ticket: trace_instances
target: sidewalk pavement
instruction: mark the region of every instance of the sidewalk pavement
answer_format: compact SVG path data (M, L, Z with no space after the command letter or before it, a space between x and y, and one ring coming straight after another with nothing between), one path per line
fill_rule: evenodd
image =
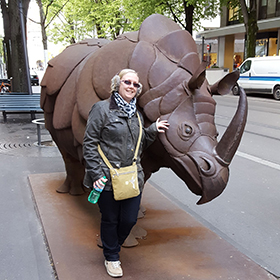
M34 207L33 197L28 180L28 174L60 172L64 170L64 164L60 154L55 146L48 146L40 147L36 146L37 138L36 125L31 123L30 114L9 114L7 117L7 123L3 123L3 118L1 113L0 120L0 166L1 174L0 189L1 193L0 198L0 219L1 223L0 232L0 254L1 258L0 267L0 280L43 280L56 279L54 272L50 263L49 257L46 246L40 221ZM42 141L49 141L51 138L47 130L42 127ZM35 117L42 118L43 114L39 114Z

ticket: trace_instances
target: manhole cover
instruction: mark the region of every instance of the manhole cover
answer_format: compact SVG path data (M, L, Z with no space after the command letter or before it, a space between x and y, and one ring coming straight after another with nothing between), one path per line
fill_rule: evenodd
M36 142L34 144L35 146L44 147L56 147L56 144L51 140L47 141L41 141L41 142L40 146L38 142Z
M32 145L32 143L0 143L0 149L3 150L19 149L20 148L30 148Z
M10 143L8 142L4 143L0 143L0 153L2 154L14 156L36 157L40 156L45 157L61 157L61 155L57 147L53 141L52 140L49 140L45 141L41 141L41 145L37 145L39 144L37 142L33 143L28 142L24 143Z

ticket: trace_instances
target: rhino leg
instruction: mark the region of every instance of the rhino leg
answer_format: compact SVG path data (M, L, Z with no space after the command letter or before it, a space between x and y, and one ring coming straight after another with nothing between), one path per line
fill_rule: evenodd
M84 186L83 188L84 167L79 160L76 159L67 153L61 151L61 148L60 150L61 154L62 154L65 165L66 173L66 178L64 182L56 191L59 193L68 193L72 195L81 195L85 193Z

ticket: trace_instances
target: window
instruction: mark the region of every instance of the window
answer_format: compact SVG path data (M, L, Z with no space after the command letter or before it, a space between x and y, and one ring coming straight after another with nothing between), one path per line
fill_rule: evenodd
M242 74L250 70L251 66L251 60L247 60L240 68L240 73Z
M267 17L267 0L260 0L259 3L259 15L258 19L266 19Z
M268 39L266 38L262 38L264 39L260 39L256 40L256 54L254 55L259 56L267 56L268 54Z
M269 38L268 47L269 45L268 52L268 56L273 56L277 55L277 38Z
M277 0L276 3L276 11L275 16L280 16L280 0Z
M238 7L234 7L236 8L232 8L228 9L228 21L227 25L231 25L239 23L239 11L240 13L239 9L241 8Z

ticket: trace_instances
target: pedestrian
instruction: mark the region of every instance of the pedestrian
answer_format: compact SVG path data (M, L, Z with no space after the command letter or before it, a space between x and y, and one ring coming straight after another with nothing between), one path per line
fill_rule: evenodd
M98 203L101 214L101 238L105 260L105 266L108 274L113 277L121 277L123 274L119 259L119 253L122 245L129 234L133 226L136 224L144 182L144 174L140 162L141 152L155 140L158 132L164 132L168 129L169 123L165 120L158 120L147 128L142 125L142 136L139 151L137 156L138 186L140 190L140 194L135 197L118 201L114 199L109 169L101 157L98 151L98 144L111 164L116 168L128 166L132 164L135 148L138 140L139 130L139 120L137 114L141 115L136 108L136 96L142 91L142 86L139 82L138 74L133 69L124 69L111 79L111 95L109 99L98 102L94 104L89 114L83 144L83 153L86 165L86 171L84 179L84 185L89 188L103 189L99 198ZM141 124L144 120L141 116Z

